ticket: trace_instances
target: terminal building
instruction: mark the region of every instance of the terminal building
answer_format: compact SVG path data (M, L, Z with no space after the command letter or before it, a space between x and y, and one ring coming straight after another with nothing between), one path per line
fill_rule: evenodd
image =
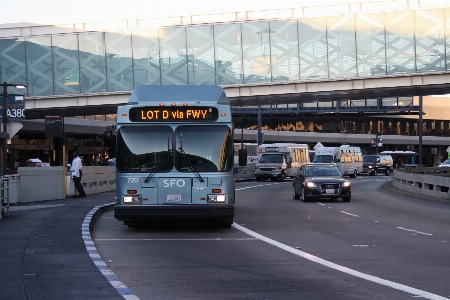
M450 94L450 5L444 2L410 1L365 1L319 7L296 7L266 11L244 11L205 15L190 15L151 19L113 20L109 22L48 25L28 24L0 24L0 79L9 94L25 95L24 119L8 119L8 128L17 130L10 132L6 154L8 167L30 158L39 158L54 165L63 165L61 150L64 143L68 152L77 149L86 164L93 164L114 154L103 135L106 128L114 125L117 106L126 103L133 88L139 85L221 85L231 101L236 141L253 142L287 142L306 143L313 147L318 141L327 146L345 143L361 146L366 153L374 153L371 140L381 138L383 142L375 150L422 150L425 165L435 165L447 156L447 149L450 145L450 106L448 98L431 96ZM46 136L44 119L48 116L61 116L64 120L64 137ZM23 84L28 87L21 91L10 84Z

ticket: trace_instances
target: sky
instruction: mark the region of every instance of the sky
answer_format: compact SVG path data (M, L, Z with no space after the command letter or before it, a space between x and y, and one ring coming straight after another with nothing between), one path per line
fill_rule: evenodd
M88 22L99 22L116 20L145 19L172 16L178 16L195 14L199 15L250 10L255 11L298 7L305 6L318 6L322 5L357 2L396 1L407 1L405 0L328 0L264 1L249 0L245 1L227 0L193 1L182 1L168 0L164 1L152 0L135 0L129 1L107 0L45 0L0 0L0 24L18 23L55 24L62 24Z

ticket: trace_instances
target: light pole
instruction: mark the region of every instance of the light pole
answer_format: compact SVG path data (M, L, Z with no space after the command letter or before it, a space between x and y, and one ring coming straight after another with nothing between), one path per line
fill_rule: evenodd
M2 165L2 176L6 175L7 152L7 141L9 137L7 133L7 97L8 99L7 89L8 87L25 88L26 88L26 85L22 84L8 84L7 82L3 82L2 86L3 88L3 102L2 121L3 127L2 134L3 132L2 138L3 136L2 151L3 156Z

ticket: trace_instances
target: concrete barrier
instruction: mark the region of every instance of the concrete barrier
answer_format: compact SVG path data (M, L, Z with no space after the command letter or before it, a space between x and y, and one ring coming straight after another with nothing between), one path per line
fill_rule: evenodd
M75 194L75 190L73 182L69 174L61 167L51 167L41 168L21 167L17 170L20 175L20 198L17 202L25 203L39 201L62 199L65 198L63 194L63 180L65 181L66 187L66 196L69 197ZM83 173L81 181L87 195L114 190L116 189L116 171L114 166L85 166L81 169ZM64 171L64 180L63 178Z
M395 188L413 193L444 199L450 199L450 168L439 167L427 168L407 168L394 170L393 175L392 183Z

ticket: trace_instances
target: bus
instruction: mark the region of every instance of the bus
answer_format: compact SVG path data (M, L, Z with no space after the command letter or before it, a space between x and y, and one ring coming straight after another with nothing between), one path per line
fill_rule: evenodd
M298 170L302 165L310 163L309 148L308 144L274 143L272 144L261 144L258 148L258 162L256 163L254 172L256 181L260 181L262 179L267 179L283 181L286 177L293 177Z
M130 227L136 227L154 220L197 219L202 219L221 227L231 227L233 222L235 201L233 130L229 101L221 87L212 85L198 86L157 86L144 85L134 88L127 105L119 106L117 112L116 139L116 202L113 210L115 218Z
M360 147L358 147L347 145L343 145L338 147L316 147L315 151L315 155L313 159L312 163L321 164L332 164L336 165L344 176L349 176L355 178L359 174L363 172L362 151Z
M393 159L393 165L394 165L396 169L403 168L414 168L418 167L418 153L417 153L413 151L382 151L384 152L380 152L380 154L384 154L391 155Z
M254 179L254 166L258 159L258 143L234 143L234 160L235 178L238 179L250 179L248 178ZM242 148L247 150L247 163L244 167L239 165L239 149L243 149Z

